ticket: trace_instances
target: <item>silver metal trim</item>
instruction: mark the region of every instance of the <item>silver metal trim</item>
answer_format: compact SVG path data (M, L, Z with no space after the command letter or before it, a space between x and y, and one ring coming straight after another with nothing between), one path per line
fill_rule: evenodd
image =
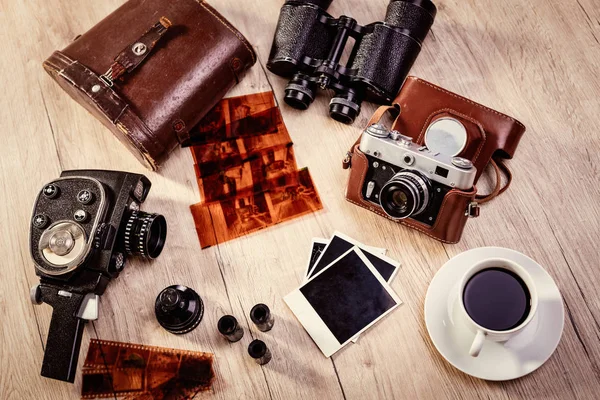
M452 164L452 157L444 154L439 154L426 150L418 151L423 146L412 143L407 143L400 144L400 141L395 141L390 138L384 138L376 137L370 134L363 134L360 143L359 148L363 153L372 155L376 158L407 170L414 170L419 172L432 181L438 182L446 186L453 187L463 190L470 190L473 186L477 171L475 167L469 169L459 168ZM408 153L412 154L415 158L415 163L408 167L403 161L403 156ZM438 166L448 170L448 174L445 178L434 173Z
M87 241L86 245L87 249L82 259L85 260L89 254L93 246L93 238L100 222L104 218L106 211L106 197L105 190L101 182L94 178L82 176L70 176L66 177L60 177L45 184L41 187L45 187L49 184L67 180L79 179L83 179L91 181L97 184L100 189L100 201L97 215L91 230L91 234ZM62 275L70 272L76 269L80 265L76 265L60 271L50 271L39 265L35 262L35 258L32 252L31 244L32 238L32 231L31 228L29 234L30 252L31 256L34 261L35 268L46 275L57 276ZM42 194L40 190L32 207L31 215L34 215L35 208L38 203L39 199ZM55 268L62 268L65 266L59 266L48 263L51 266ZM63 222L65 221L58 221L55 223ZM37 251L41 251L39 247ZM55 224L52 224L48 229Z
M370 181L369 183L368 181L366 193L366 198L370 198L372 196L374 188L375 188L375 183L374 181Z
M141 56L145 54L146 53L148 49L146 45L145 44L141 42L138 42L134 44L131 49L133 53L137 56Z

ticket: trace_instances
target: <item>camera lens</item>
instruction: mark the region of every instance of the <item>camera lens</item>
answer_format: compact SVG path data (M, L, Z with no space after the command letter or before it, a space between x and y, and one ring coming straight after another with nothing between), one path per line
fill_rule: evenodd
M306 75L298 73L289 82L285 90L284 101L293 108L300 110L306 110L314 100L314 95L316 88L316 82L313 81Z
M160 325L168 331L174 334L181 334L189 332L198 326L203 317L204 311L204 303L198 294L192 289L182 285L173 285L162 290L157 297L155 303L155 315Z
M152 214L139 211L132 211L127 221L123 237L125 249L127 253L153 259L159 256L164 246L167 233L167 228L166 219L160 214Z
M394 219L402 219L419 214L425 210L429 202L431 190L431 185L428 178L415 171L403 171L393 176L382 188L380 194L380 202L384 212Z
M330 116L337 121L346 124L352 124L360 112L360 101L356 92L349 90L349 91L336 94L337 95L330 100Z

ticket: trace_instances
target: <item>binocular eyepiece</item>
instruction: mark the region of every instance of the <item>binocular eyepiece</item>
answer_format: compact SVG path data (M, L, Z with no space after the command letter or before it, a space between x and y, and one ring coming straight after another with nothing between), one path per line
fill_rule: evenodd
M359 25L353 18L345 16L335 19L325 11L333 0L288 0L282 7L267 66L270 71L281 76L291 78L285 90L284 102L297 109L306 110L315 98L318 89L332 89L334 94L329 107L330 116L341 123L352 124L359 114L362 101L367 100L377 103L390 103L398 92L421 49L421 44L432 26L437 9L430 0L390 0L384 22L377 22L364 26ZM349 38L353 38L355 43L346 66L341 65L340 61Z

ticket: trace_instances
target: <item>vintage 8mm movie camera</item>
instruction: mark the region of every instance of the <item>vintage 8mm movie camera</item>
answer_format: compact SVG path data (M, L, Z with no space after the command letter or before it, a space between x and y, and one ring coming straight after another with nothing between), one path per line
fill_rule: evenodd
M30 250L40 282L30 290L33 304L46 303L54 307L41 372L43 376L70 382L74 381L83 330L86 320L97 320L99 295L103 294L110 280L118 275L124 266L127 255L136 255L151 259L158 257L164 246L167 230L166 220L162 215L140 212L140 204L144 202L152 184L144 175L113 171L93 170L64 171L60 178L45 185L39 194L34 206L30 229Z
M445 197L451 189L468 190L472 188L476 174L476 170L471 161L460 157L452 157L413 143L412 138L403 135L396 131L390 131L380 124L373 124L367 128L362 136L359 148L366 156L368 164L361 191L364 199L379 207L392 219L401 219L412 218L426 225L434 225Z

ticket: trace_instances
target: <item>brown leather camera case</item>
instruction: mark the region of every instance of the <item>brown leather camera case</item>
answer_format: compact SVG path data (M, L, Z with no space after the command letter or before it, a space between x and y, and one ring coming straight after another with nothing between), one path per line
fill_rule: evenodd
M477 169L476 183L490 161L499 166L511 176L501 160L512 157L525 130L524 126L517 120L418 78L408 77L395 101L393 106L384 106L377 110L369 125L378 121L385 112L401 110L392 128L411 137L419 144L424 144L424 136L428 126L437 119L448 116L457 119L465 126L467 133L467 140L464 148L459 156L471 160ZM475 186L470 191L450 190L443 200L437 219L431 227L413 219L393 220L419 231L433 238L446 243L455 243L459 241L470 214L468 209L477 201L477 190ZM348 201L390 219L381 208L363 199L362 190L366 173L369 166L367 158L359 149L360 137L349 153L344 165L345 168L351 167L346 193L346 197ZM499 190L499 175L497 187L493 196L506 189Z
M248 41L222 16L203 0L130 0L62 50L54 52L44 63L45 69L67 93L106 125L132 152L142 162L154 171L160 162L181 142L188 138L188 132L226 93L256 61L256 55Z

